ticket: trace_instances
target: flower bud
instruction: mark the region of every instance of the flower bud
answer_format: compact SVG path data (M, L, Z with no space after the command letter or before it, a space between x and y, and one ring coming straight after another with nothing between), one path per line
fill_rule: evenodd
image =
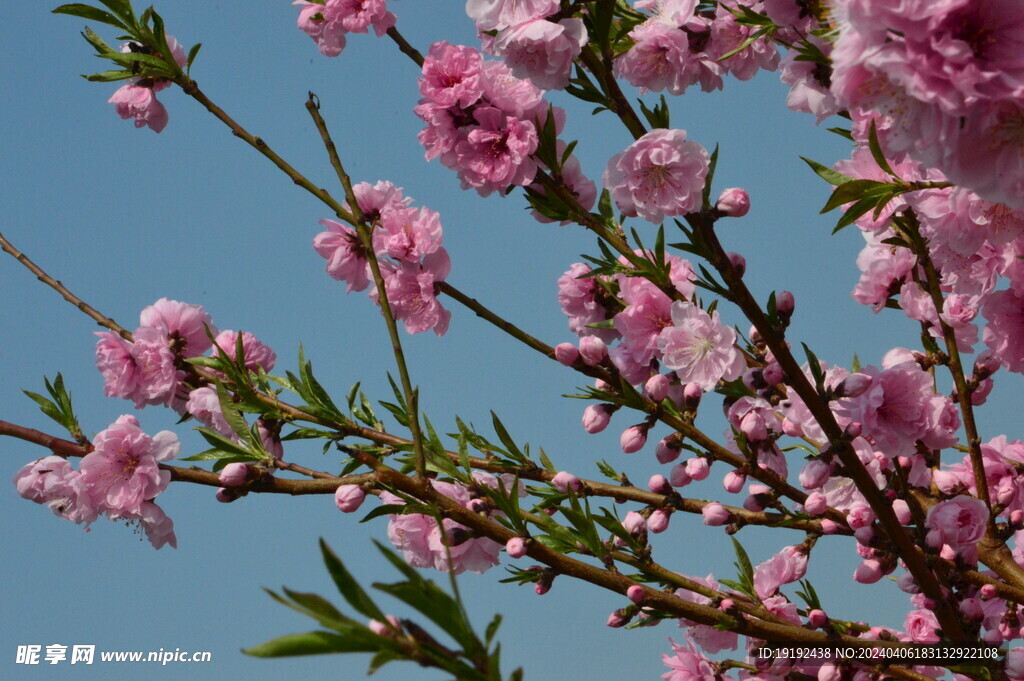
M883 574L879 561L872 559L868 559L859 564L854 574L854 579L858 582L864 584L872 584L877 582L882 578Z
M740 430L749 442L754 443L762 442L768 438L768 432L766 423L762 415L754 411L750 411L744 416L740 424Z
M979 590L979 595L982 601L986 601L990 600L996 597L998 592L996 586L992 584L984 584Z
M599 391L606 392L615 392L613 386L607 382L599 378L594 380L594 388Z
M1018 509L1010 512L1008 518L1011 528L1016 529L1021 529L1024 524L1024 512Z
M509 556L514 559L522 558L527 552L526 542L524 538L520 537L511 537L506 544L506 550Z
M729 522L732 517L731 513L721 504L716 502L710 502L703 507L702 512L705 526L721 526Z
M994 384L990 377L980 381L976 389L971 392L970 399L972 406L980 406L986 403L987 397L991 391Z
M551 585L542 581L539 581L534 584L534 590L537 595L544 595L550 591Z
M839 531L839 527L834 521L827 519L823 519L821 522L822 533L826 535L830 535L835 534Z
M899 577L896 581L898 588L902 591L909 594L915 594L920 593L920 588L912 574L906 572Z
M825 625L828 619L826 614L821 609L812 609L807 613L808 624L815 628L819 628Z
M490 510L490 505L484 499L478 498L473 498L467 503L467 508L473 512L479 514L487 514Z
M687 460L685 464L687 474L694 480L701 481L707 478L709 474L710 465L707 459L702 457L697 457Z
M728 252L726 255L730 263L739 276L741 277L745 274L746 268L746 259L741 255L734 252Z
M985 619L980 600L976 598L965 598L960 602L959 607L960 611L966 619L979 621Z
M735 601L730 598L723 598L719 605L719 609L724 612L727 612L731 610L735 607Z
M787 417L783 421L782 428L785 435L792 437L799 437L803 436L803 430L799 423L792 420Z
M996 500L999 505L1008 505L1013 501L1016 495L1016 489L1008 485L999 488L996 493Z
M863 425L859 422L853 421L846 425L845 432L850 438L855 438L860 437L863 431Z
M670 475L670 484L674 487L683 487L693 482L691 477L687 472L685 463L676 464L671 470Z
M336 490L334 497L337 506L342 512L350 513L359 509L365 498L366 494L362 487L358 485L341 485Z
M765 507L760 496L761 495L749 494L744 500L742 505L744 509L753 512L759 512L763 511Z
M737 218L745 216L748 212L750 208L750 201L749 196L746 191L741 188L728 188L723 190L718 199L716 205L716 210L724 216Z
M375 634L379 636L391 638L401 631L401 624L399 619L391 615L387 615L388 625L377 620L371 619L368 624L368 628Z
M663 509L656 509L650 516L647 521L648 530L652 533L657 534L663 532L668 529L670 517L669 512Z
M219 483L225 487L235 487L244 484L250 477L250 468L246 463L228 463L221 471L218 477Z
M1008 651L1006 655L1004 664L1007 677L1012 681L1019 681L1024 678L1024 648L1020 647L1016 647Z
M896 517L900 524L905 526L910 524L912 520L912 515L909 506L905 500L897 499L892 502L892 508Z
M678 458L681 452L681 447L673 445L673 442L668 438L664 438L658 442L655 452L656 457L659 463L664 464L669 463Z
M659 403L665 399L668 395L670 385L670 381L668 377L662 374L656 374L648 379L645 385L645 390L648 396L652 400Z
M615 611L609 615L605 625L614 628L621 628L630 621L620 613L620 611Z
M822 487L828 480L832 466L819 458L815 458L806 463L799 474L798 478L801 485L806 489L814 489Z
M591 434L595 434L603 431L609 424L612 412L610 406L602 403L602 404L589 405L584 411L582 419L582 423L585 431Z
M838 666L831 662L823 662L818 669L816 676L818 681L838 681L841 677L841 672Z
M855 373L846 377L835 390L836 397L844 397L855 398L864 394L871 385L873 380L871 376L861 373Z
M792 315L795 309L795 299L793 294L789 291L784 290L776 294L775 303L776 301L776 311L781 321L786 322Z
M949 471L940 469L933 472L933 481L939 490L945 494L952 494L962 489L964 486L963 482L957 474Z
M571 343L566 342L557 345L554 349L555 360L566 366L572 366L579 357L579 350Z
M628 454L641 450L646 443L647 435L647 428L642 425L636 425L628 428L624 431L620 437L620 445L623 452Z
M804 511L808 514L814 516L818 516L823 514L827 508L827 500L824 494L817 492L809 494L804 503Z
M622 522L622 525L629 535L640 537L646 535L647 531L647 527L645 519L638 513L634 511L629 511Z
M238 494L233 488L222 488L224 487L218 489L215 495L216 500L222 503L231 503L239 498Z
M700 385L691 382L686 384L683 389L683 400L685 408L694 409L700 404L703 391Z
M638 605L642 604L646 599L646 595L642 586L634 584L627 588L626 596L634 603Z
M875 541L875 533L873 528L869 526L859 528L854 531L854 536L860 545L867 547L873 546Z
M724 489L728 492L733 494L737 493L742 489L746 479L746 476L741 474L734 470L732 470L726 474L723 480Z
M940 548L943 544L943 540L941 532L935 528L926 533L925 542L930 548Z
M777 363L773 363L766 365L762 371L762 377L768 385L773 386L782 383L785 377L784 369Z
M854 530L869 526L875 521L875 515L871 508L865 504L856 504L849 509L846 519L850 527Z
M580 339L579 346L580 355L585 364L592 366L599 364L604 360L607 355L607 347L603 340L595 336L586 336Z
M747 336L753 344L757 347L763 348L764 344L763 339L760 334L756 327L752 325L749 329Z
M568 493L569 491L578 492L582 490L582 483L578 477L566 471L559 471L553 478L551 482L554 487L561 493Z
M667 495L672 493L672 487L667 479L662 474L655 474L649 479L648 488L653 492L657 494Z

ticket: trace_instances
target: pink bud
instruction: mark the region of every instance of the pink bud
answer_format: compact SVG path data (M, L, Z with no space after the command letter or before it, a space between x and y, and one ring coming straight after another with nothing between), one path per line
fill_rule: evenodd
M638 513L634 511L629 511L623 521L622 524L627 533L633 536L639 537L645 535L647 531L647 527L645 519Z
M350 513L359 509L365 498L366 494L362 487L358 485L342 485L337 488L334 496L337 507L343 512Z
M620 438L620 444L621 448L624 453L633 453L642 449L646 442L647 436L647 429L641 425L636 425L628 428L623 432Z
M539 581L534 584L534 590L537 595L543 595L549 592L551 587L550 584L543 582Z
M243 485L250 477L250 467L244 463L228 463L221 471L218 477L219 483L225 487L233 487Z
M708 478L710 466L707 459L700 457L696 457L686 461L685 465L687 474L694 480L701 481Z
M1007 505L1011 503L1016 495L1016 488L1009 486L1005 486L999 488L996 494L996 502L1002 505Z
M721 526L727 523L731 520L732 515L722 504L715 502L710 502L703 507L702 512L705 526Z
M789 291L784 290L776 294L775 303L776 301L776 311L781 320L785 321L789 319L794 311L795 307L795 299L793 294Z
M854 574L854 579L858 582L864 584L870 584L878 582L882 578L883 574L880 563L875 559L868 559L859 564Z
M750 201L749 196L746 191L741 188L726 188L720 195L716 204L716 208L723 216L739 218L745 216L748 212L750 208Z
M823 534L828 535L836 534L839 530L839 526L833 521L828 519L823 519L821 522L821 526Z
M608 627L619 628L624 626L628 621L625 617L623 617L617 610L609 615L606 624Z
M468 503L467 508L476 514L487 514L490 510L490 505L484 499L478 498L472 498Z
M980 588L979 593L980 597L983 601L987 601L992 599L997 596L997 588L992 584L985 584Z
M575 363L579 356L579 350L571 343L566 342L557 345L554 349L555 359L562 364L566 366L571 366Z
M846 425L845 432L852 438L856 438L860 436L863 431L863 427L861 423L854 421Z
M577 492L581 491L582 487L582 483L577 476L565 471L560 471L552 479L552 484L559 492L566 493L570 491Z
M875 515L871 508L865 504L855 504L849 510L846 518L847 522L852 529L857 529L869 526L875 521Z
M611 416L611 410L608 404L594 404L587 407L583 414L582 421L584 429L591 434L595 434L601 432L608 426Z
M645 385L645 390L650 399L659 403L667 397L670 386L670 382L668 377L662 374L656 374L648 379Z
M941 548L939 552L940 557L944 559L949 561L953 561L956 559L957 553L950 545L944 544Z
M673 487L683 487L691 483L692 479L686 471L686 466L683 462L673 467L670 473L670 482Z
M815 492L808 495L808 496L804 503L804 511L808 514L814 516L818 516L824 513L827 508L827 500L824 494L817 492Z
M733 470L728 472L723 479L723 486L726 491L734 494L740 491L745 483L746 477Z
M607 347L603 340L595 336L586 336L580 339L579 346L580 355L585 363L592 366L600 363L607 355Z
M744 276L746 269L746 259L741 255L734 252L730 252L726 254L730 263L740 277Z
M613 386L607 382L599 378L594 380L594 389L604 392L614 392Z
M690 382L685 385L683 391L683 396L684 404L687 408L694 409L699 405L703 392L702 388L698 384Z
M662 474L655 474L649 479L648 488L653 492L657 494L667 495L672 493L672 487L667 479Z
M980 600L976 598L964 598L959 605L960 612L967 618L973 620L981 620L984 618L984 614Z
M912 515L909 506L905 500L897 499L892 502L892 508L897 519L901 525L909 525L912 519Z
M804 434L800 424L788 418L784 418L782 426L783 431L787 436L794 437L800 437Z
M940 548L943 544L942 533L936 529L932 529L926 534L925 543L932 548Z
M808 622L812 627L817 628L824 626L828 619L826 614L821 609L813 609L809 611L807 616Z
M678 458L681 452L681 448L672 446L670 440L663 438L657 445L655 451L656 457L659 463L666 464L671 462Z
M506 550L509 556L514 559L522 558L527 553L526 541L521 537L511 537L506 544Z
M833 662L825 662L818 668L816 676L818 681L838 681L841 677L841 671Z
M394 637L397 633L401 631L401 624L399 619L389 614L387 617L389 625L376 620L371 619L368 624L368 628L374 633L379 636L386 637Z
M229 488L219 488L215 494L216 500L222 503L231 503L239 498L236 492Z
M1010 526L1015 529L1020 529L1024 523L1024 511L1018 510L1011 511L1008 518Z
M864 394L871 385L873 380L871 376L861 373L855 373L846 377L839 385L836 390L836 396L843 397L855 398Z
M784 369L777 363L773 363L766 365L762 371L762 376L767 384L773 386L782 383L785 377Z
M656 509L648 519L647 524L649 531L656 534L663 532L668 529L670 517L670 513L662 509Z
M873 545L875 538L875 533L873 528L869 526L859 528L854 531L854 536L861 546L869 547Z
M732 610L735 606L735 601L730 598L723 598L719 605L719 609L725 612Z
M742 505L744 509L754 512L761 512L765 508L759 496L751 494L745 498Z
M747 335L753 345L757 346L761 346L763 339L760 334L756 327L752 325L749 329Z
M914 594L920 593L920 588L913 576L909 572L901 575L896 581L898 588L905 593Z
M830 475L831 465L822 460L816 458L807 462L802 469L799 475L799 483L806 489L810 489L819 488L826 483Z
M976 389L971 393L970 398L972 405L979 406L985 404L987 397L991 391L994 384L992 378L987 378L981 381L980 381Z
M749 442L755 443L762 442L767 439L768 435L767 427L764 418L757 412L751 411L744 416L740 424L740 430Z
M642 586L634 584L627 589L626 595L632 602L638 605L642 604L646 599L646 595Z

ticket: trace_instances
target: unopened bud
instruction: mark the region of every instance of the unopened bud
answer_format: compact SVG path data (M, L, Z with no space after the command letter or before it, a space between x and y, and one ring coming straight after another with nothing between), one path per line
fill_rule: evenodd
M743 188L726 188L720 195L716 203L716 210L724 216L737 218L745 216L748 212L750 208L750 201L748 193Z
M807 613L808 624L815 628L819 628L825 625L828 619L824 611L817 609L812 609Z
M808 496L804 503L804 511L808 514L814 516L818 516L823 514L827 508L827 500L824 494L817 492L815 492L808 495Z
M982 600L985 601L991 600L997 596L997 588L992 584L984 584L979 590L979 595Z
M659 403L665 399L668 395L670 385L670 381L668 377L662 374L656 374L647 380L645 384L645 391L650 399Z
M592 435L603 431L608 425L610 421L612 411L609 404L599 404L589 405L584 411L582 419L582 423L585 430Z
M490 505L484 499L478 498L474 498L469 501L467 506L470 511L479 514L487 514L490 510Z
M609 615L606 624L608 627L617 628L623 627L628 623L629 619L623 616L623 614L619 611L615 611Z
M864 584L870 584L878 582L883 577L883 572L879 561L872 559L868 559L859 564L854 574L854 579L858 582Z
M343 512L350 513L359 509L365 499L366 494L362 487L358 485L342 485L337 488L334 496L337 507Z
M673 487L683 487L693 482L691 477L687 472L685 463L681 463L676 465L671 469L670 476L670 482Z
M723 484L724 488L727 492L735 494L742 490L744 483L745 485L746 476L738 473L738 472L734 470L728 472L723 479Z
M580 356L586 364L591 366L599 364L604 360L607 355L607 347L603 340L595 336L586 336L580 339L579 346Z
M719 609L724 612L727 612L735 608L735 601L730 598L724 598L719 604Z
M746 261L744 257L738 253L730 252L726 254L730 263L738 275L741 277L746 273Z
M514 559L522 558L527 552L526 542L524 538L520 537L511 537L506 544L506 550L509 556Z
M655 452L656 457L659 463L664 464L669 463L678 458L681 452L681 447L675 445L673 441L668 438L664 438L658 442Z
M239 497L238 493L232 488L222 488L224 487L218 489L215 495L216 500L222 503L229 503L238 499Z
M854 421L846 425L845 432L850 438L855 438L860 437L863 431L863 425L859 422Z
M697 457L687 460L685 464L687 474L694 480L701 481L707 478L709 474L710 466L707 459L703 457Z
M822 487L828 480L832 466L819 458L815 458L806 463L799 474L798 478L801 485L806 489L814 489Z
M656 509L650 516L647 521L647 525L650 532L656 534L661 533L668 529L670 517L670 513L663 509Z
M228 463L221 471L218 476L218 480L221 485L225 487L233 487L243 485L250 477L251 473L250 468L246 463Z
M762 371L762 376L767 384L773 386L782 383L785 377L784 369L777 363L772 363L765 366Z
M700 385L691 382L686 384L684 387L683 398L685 407L691 409L695 409L700 403L703 391Z
M643 425L636 425L628 428L623 432L620 438L620 444L621 448L624 453L633 453L640 450L646 444L647 436L647 427Z
M577 492L581 491L582 487L582 483L578 477L566 471L560 471L552 479L552 484L559 492L566 493L570 491Z
M763 416L756 412L751 411L744 416L740 424L740 430L749 442L754 443L764 442L768 437L767 425Z
M1008 518L1010 526L1015 529L1021 529L1024 524L1024 511L1018 510L1011 511Z
M649 479L648 488L653 492L657 494L667 495L672 493L672 487L667 479L662 474L655 474Z
M905 526L911 524L912 516L909 506L905 500L897 499L892 502L892 508L897 519L900 524Z
M829 535L836 534L839 530L839 526L834 521L827 519L822 519L821 524L822 534Z
M375 634L379 636L391 638L401 631L401 624L399 619L391 614L387 616L388 623L386 624L377 620L371 619L368 624L368 628Z
M786 322L793 314L795 307L795 299L793 294L789 291L782 291L777 294L775 299L776 305L776 311L781 321Z
M642 586L634 584L627 589L626 595L632 602L638 605L642 604L646 599L646 595Z
M572 366L579 357L579 350L571 343L566 342L557 345L554 349L555 360L566 366Z
M721 526L731 521L732 515L722 504L715 502L710 502L703 507L702 512L705 526Z
M1014 499L1016 495L1016 488L1009 486L1005 486L999 488L996 494L996 502L1002 505L1009 505Z

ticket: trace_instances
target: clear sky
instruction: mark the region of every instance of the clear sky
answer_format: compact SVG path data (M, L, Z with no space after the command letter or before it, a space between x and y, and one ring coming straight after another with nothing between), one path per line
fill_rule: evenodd
M0 230L75 293L132 329L142 308L163 296L205 306L221 329L248 329L279 352L278 369L294 369L300 340L324 385L341 398L357 380L374 399L390 399L385 375L394 369L382 320L371 302L328 278L310 243L327 211L181 92L162 92L171 122L160 135L118 119L107 99L117 85L88 83L77 75L103 69L79 35L83 20L50 14L47 2L5 3L0 15L5 104L0 110ZM1 581L0 678L278 679L283 674L313 678L362 678L367 659L349 656L266 661L248 658L237 651L276 635L310 629L312 623L273 603L259 587L288 587L333 596L315 544L323 536L366 583L394 577L373 552L369 538L385 539L383 520L362 525L334 509L331 498L252 495L228 506L215 502L212 488L173 484L159 502L174 519L180 548L155 551L128 528L101 519L89 533L18 497L6 481L0 489ZM185 44L205 43L192 74L212 99L318 183L332 188L333 174L303 105L307 91L317 92L351 176L358 181L392 180L420 203L440 211L453 264L449 281L550 344L572 340L555 298L555 280L595 243L580 227L541 225L529 218L521 193L485 199L459 189L453 172L424 160L416 135L417 70L388 40L355 34L341 57L327 60L295 26L296 9L287 2L219 3L179 0L158 4L170 32ZM672 101L672 124L708 148L722 145L716 187L743 186L753 198L750 216L721 224L725 247L747 255L750 287L765 300L770 289L792 289L798 304L791 338L807 341L825 361L849 364L855 351L866 365L895 345L914 346L917 331L894 313L879 318L850 299L861 241L854 228L830 237L834 217L816 215L828 192L799 159L802 154L828 164L849 154L848 143L784 108L786 89L772 73L745 84L728 79L725 91L708 96L694 91ZM618 433L630 423L620 415L601 436L587 436L578 423L584 403L560 397L580 384L578 376L526 349L447 301L454 313L449 335L404 337L413 378L421 387L423 410L440 429L452 431L456 413L486 433L493 408L516 438L543 446L559 467L595 478L594 458L605 458L640 482L660 470L651 447L628 457L617 448ZM502 637L506 670L525 664L528 679L655 679L664 671L659 656L681 632L668 623L652 630L609 630L603 621L624 599L560 577L548 596L500 583L501 567L460 580L480 628L496 610L506 614ZM0 261L0 419L58 433L20 390L42 391L42 378L63 372L85 429L92 435L132 408L129 402L105 399L93 359L95 325L5 255ZM890 585L863 587L850 580L856 561L850 545L816 551L809 574L834 614L901 625L904 597ZM96 644L99 650L210 650L214 662L195 665L98 665L87 672L64 663L43 670L14 665L18 644ZM679 515L655 544L655 558L684 574L731 576L731 547L725 535ZM599 181L605 162L631 141L617 120L557 93L551 99L570 111L565 139L581 139L577 151L586 173ZM393 2L400 30L423 52L436 40L473 44L474 32L460 2ZM174 427L189 454L206 446L168 410L151 408L137 413L147 433ZM756 562L802 537L794 532L745 530L740 534ZM0 465L3 480L45 451L5 438ZM337 457L291 444L287 458L314 468L336 470ZM380 672L381 679L438 678L438 673L397 665ZM981 411L986 439L1012 418L997 407ZM708 482L687 494L722 496L717 466ZM723 427L712 405L697 423L716 435ZM722 308L726 322L748 328L734 309ZM1012 397L997 384L992 403ZM894 607L880 606L879 592L893 596ZM634 221L651 242L652 226Z

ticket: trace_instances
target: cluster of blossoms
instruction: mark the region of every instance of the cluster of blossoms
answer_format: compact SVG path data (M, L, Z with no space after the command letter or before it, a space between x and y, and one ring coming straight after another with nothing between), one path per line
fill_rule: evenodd
M528 80L518 79L504 62L485 61L479 51L469 47L440 42L432 45L423 65L419 86L422 98L414 111L427 125L418 135L428 161L438 157L443 165L457 172L464 189L473 188L482 196L505 191L511 186L527 186L534 180L539 165L533 156L540 142L538 130L552 115L557 135L564 124L564 111L547 103L541 90ZM576 178L566 177L569 186L585 184L576 164Z
M402 189L387 181L379 181L374 185L359 183L353 187L359 209L372 230L372 245L379 264L388 301L396 320L403 321L405 329L412 334L432 329L440 337L447 331L451 315L437 300L437 285L445 280L450 270L450 261L446 250L441 246L443 231L438 213L425 207L412 208L412 198L402 196ZM330 277L347 283L347 292L370 289L369 297L379 304L379 293L376 287L371 287L372 279L370 264L356 230L333 220L325 219L319 223L328 229L314 238L314 249L327 260L326 271Z
M316 44L321 54L330 57L338 56L346 46L346 33L367 33L371 25L378 36L384 35L396 22L396 16L386 9L386 0L328 0L322 3L305 0L295 0L292 4L301 7L297 22L299 28L310 36Z
M588 41L583 19L577 18L558 19L555 15L560 11L559 0L468 0L466 10L480 32L495 31L494 37L487 40L489 51L503 59L515 77L530 80L536 87L547 90L562 89L568 85L574 61Z
M988 201L969 189L947 185L945 176L914 161L906 152L893 151L893 119L873 114L855 113L853 133L858 143L850 159L838 163L835 169L853 178L893 182L878 166L869 148L868 129L875 124L878 139L892 169L902 181L940 184L936 187L910 192L891 200L879 215L870 212L856 221L867 243L856 261L862 274L853 292L854 299L878 311L896 303L908 317L921 323L934 338L943 338L942 324L952 327L961 353L971 353L980 337L987 349L976 359L982 384L972 396L979 405L992 386L988 375L1001 365L1016 373L1024 372L1024 271L1021 261L1024 250L1024 210ZM927 241L928 257L940 278L942 297L938 302L926 291L927 274L925 265L911 249L892 244L900 232L899 220L912 220ZM998 288L1003 277L1010 283L1007 289ZM987 322L979 334L981 320Z
M890 3L871 0L839 0L833 9L840 33L831 54L832 66L831 89L841 108L877 112L886 118L888 149L895 153L904 152L916 161L939 169L955 183L971 189L985 200L1024 209L1024 88L1021 84L1024 77L1024 6L1013 0L955 0Z
M16 474L13 481L20 497L49 506L54 514L87 527L101 515L139 525L155 548L159 549L166 544L176 547L173 523L153 500L165 490L170 481L170 472L160 469L159 465L175 458L181 449L177 436L169 431L163 431L151 437L142 431L136 418L126 414L92 440L92 451L82 459L79 470L75 470L69 461L59 456L49 456L26 465Z
M765 2L745 0L733 0L718 3L708 12L698 12L697 0L640 0L635 3L636 8L651 12L649 18L629 31L632 47L615 60L615 73L643 91L664 91L679 96L689 87L699 83L702 91L709 92L723 87L723 75L728 73L740 80L749 80L761 69L772 71L779 67L779 56L776 47L768 40L757 38L747 44L757 29L736 22L740 6L755 12L764 11Z
M161 133L168 121L168 113L165 107L156 97L156 93L170 86L172 81L165 79L141 78L131 78L112 95L108 102L115 105L116 112L123 119L133 119L137 129L148 125L154 132ZM186 61L185 51L175 38L167 35L167 44L178 66L183 67ZM126 42L121 47L121 52L125 53L146 50L138 42Z

